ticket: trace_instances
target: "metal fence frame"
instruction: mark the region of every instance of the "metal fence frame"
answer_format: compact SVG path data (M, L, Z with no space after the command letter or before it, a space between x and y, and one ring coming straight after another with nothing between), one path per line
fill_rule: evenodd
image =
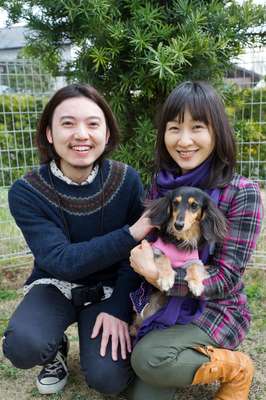
M33 61L20 60L15 62L0 62L0 99L3 92L10 97L10 103L8 109L3 102L0 114L0 268L22 267L31 264L32 257L19 230L16 226L8 210L7 197L9 185L18 177L37 164L37 160L34 149L34 136L36 121L48 97L55 88L55 82L48 73L43 70L40 64ZM260 154L266 153L266 135L261 140L248 142L239 138L239 171L258 181L261 186L264 204L266 204L265 187L265 179L258 179L262 167L266 172L266 161ZM262 84L258 77L266 75L266 57L260 61L260 75L255 71L254 58L251 54L249 63L245 62L242 68L240 67L227 77L227 81L233 81L250 87L262 92L262 87L255 87ZM266 221L264 225L259 244L250 263L253 267L265 269L266 261ZM259 106L260 110L258 120L254 121L253 108L259 104L251 97L243 106L250 107L251 123L256 122L259 130L263 128L266 123L263 117L266 113L266 99L261 96ZM8 125L7 119L11 116L12 126ZM256 158L252 157L256 146ZM261 50L253 49L254 55ZM243 150L247 159L242 159ZM29 95L33 96L29 101ZM16 144L20 141L20 147ZM17 100L18 96L22 103ZM25 142L25 147L21 145ZM5 143L5 149L2 148Z

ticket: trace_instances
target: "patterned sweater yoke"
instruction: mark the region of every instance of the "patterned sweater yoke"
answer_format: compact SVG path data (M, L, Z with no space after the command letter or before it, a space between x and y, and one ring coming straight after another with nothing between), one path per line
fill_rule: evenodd
M42 175L41 170L34 170L25 175L22 179L35 190L46 198L53 206L58 206L58 196L62 207L66 212L77 215L88 215L97 211L102 207L111 202L114 197L119 191L125 179L128 167L126 164L114 161L110 161L109 169L105 180L102 187L101 186L93 193L89 196L79 197L58 191L57 196L50 181Z
M39 169L31 171L13 184L9 192L9 202L10 210L28 245L34 257L34 268L26 282L27 286L37 279L55 279L72 283L91 285L100 281L114 287L113 295L106 302L109 312L125 320L129 320L131 307L128 293L137 287L139 279L130 266L128 259L131 249L137 244L128 229L140 216L142 212L142 206L143 188L138 174L133 168L120 162L104 159L95 178L91 183L84 185L74 185L67 183L55 176L51 179L47 165L42 165Z

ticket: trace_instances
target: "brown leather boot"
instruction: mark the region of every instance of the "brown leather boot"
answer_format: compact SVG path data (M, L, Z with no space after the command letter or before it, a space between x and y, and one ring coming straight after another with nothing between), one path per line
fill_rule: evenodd
M249 391L254 373L254 367L250 357L241 352L233 351L208 346L196 348L196 350L206 355L210 358L210 362L203 364L197 371L194 377L192 384L207 384L219 381L221 384L220 388L216 394L214 400L248 400Z

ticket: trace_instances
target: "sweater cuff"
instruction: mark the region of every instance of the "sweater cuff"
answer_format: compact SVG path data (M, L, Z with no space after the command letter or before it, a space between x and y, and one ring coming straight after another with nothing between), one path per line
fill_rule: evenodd
M133 236L131 234L129 228L131 227L128 225L126 225L122 228L125 233L126 231L127 237L127 238L132 245L135 246L139 243L139 242L135 240Z
M128 323L130 323L132 319L133 309L132 303L128 294L128 297L121 300L121 298L117 296L111 296L109 299L105 300L104 311L105 312L115 317Z
M124 232L123 233L120 237L115 237L112 239L118 241L119 245L119 247L118 245L119 251L120 259L128 259L129 255L129 253L138 243L133 237L130 233L128 224L126 225L121 228L120 232Z

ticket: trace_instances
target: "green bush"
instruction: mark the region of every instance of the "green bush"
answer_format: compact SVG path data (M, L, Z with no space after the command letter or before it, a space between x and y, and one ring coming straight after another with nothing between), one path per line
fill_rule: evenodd
M146 185L150 182L151 178L152 168L152 162L154 158L154 153L155 141L156 133L152 123L148 116L141 116L137 121L135 129L135 136L129 139L124 140L115 153L114 152L113 158L124 162L134 167L138 171L139 171L144 185Z
M238 160L241 161L241 173L246 176L251 175L261 180L266 180L266 169L265 165L266 155L266 147L264 143L266 140L266 126L265 122L266 118L266 88L262 89L255 89L247 88L241 89L234 85L229 86L225 86L224 94L227 112L233 126L238 144Z
M266 161L266 146L260 145L260 142L266 141L266 124L262 122L266 121L266 110L265 106L266 100L266 88L258 90L249 88L242 89L233 85L225 85L220 91L226 105L226 111L235 133L238 144L238 160L241 161L241 173L248 177L252 170L252 176L256 176L260 180L266 179L266 170L264 163L258 167L258 160ZM116 159L126 162L136 168L140 173L144 184L146 185L151 181L152 161L154 158L154 152L156 133L155 129L148 115L137 119L136 131L136 135L128 140L125 138L123 143L115 154Z
M33 165L38 164L38 158L33 148L35 131L38 117L43 108L46 98L23 95L1 95L0 100L0 140L2 172L0 179L0 186L8 186ZM266 178L265 166L257 167L257 160L266 160L266 148L258 144L262 141L266 141L266 126L263 122L266 116L265 104L266 100L266 89L240 89L235 86L226 85L222 91L228 115L235 130L236 137L239 144L239 159L243 162L241 166L243 175L249 176L250 168L255 175L262 180ZM149 114L142 113L136 120L134 128L134 135L130 137L122 130L121 135L121 145L114 154L113 158L127 163L140 172L144 184L146 185L150 182L154 152L156 133L154 126Z
M1 165L0 186L8 186L16 179L24 173L29 167L38 163L35 151L33 150L34 142L33 138L35 134L38 117L43 108L44 102L43 98L30 95L0 95L0 140L1 156L0 161Z
M263 35L254 33L253 27L262 26L265 22L265 6L255 4L251 1L244 2L215 0L172 0L166 1L142 0L87 0L81 1L65 0L49 1L27 0L0 0L0 4L7 11L10 22L16 22L22 18L35 35L28 35L25 55L39 61L54 75L63 74L70 81L88 82L97 88L104 94L116 115L123 134L123 143L115 157L128 162L141 171L145 183L148 179L149 162L152 158L154 144L151 121L164 100L173 87L184 80L193 79L209 80L216 85L221 82L231 64L231 60L239 55L247 45L263 44L264 39ZM75 58L68 61L63 60L62 43L69 43L76 48Z
M253 28L264 24L266 20L265 7L246 0L242 5L238 1L210 0L145 0L85 0L81 1L65 0L50 1L30 0L0 0L0 4L7 11L10 21L15 22L22 18L34 33L27 37L26 55L34 59L39 59L53 75L64 74L71 81L89 82L100 90L109 101L127 138L134 137L138 119L148 114L151 119L167 95L176 84L188 79L204 79L215 83L220 82L231 64L231 58L238 56L246 46L263 42L263 35L255 34ZM75 58L68 61L63 59L62 42L76 47Z

